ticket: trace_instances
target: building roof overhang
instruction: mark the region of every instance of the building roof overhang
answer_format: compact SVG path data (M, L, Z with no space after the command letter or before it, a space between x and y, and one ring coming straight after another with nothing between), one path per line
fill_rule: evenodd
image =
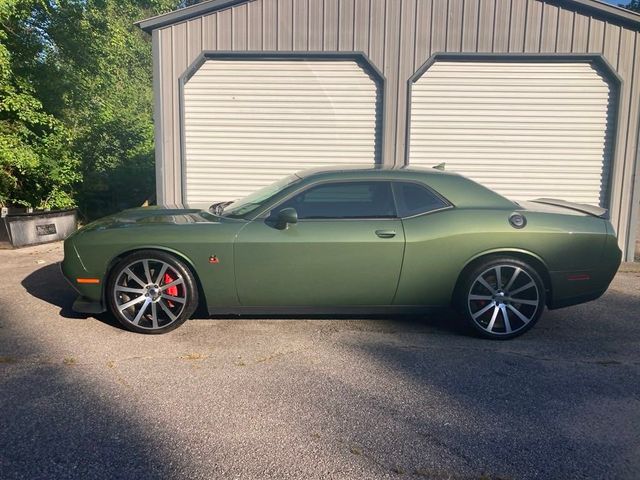
M247 3L253 0L209 0L201 3L152 17L134 23L143 30L149 33L153 30L185 21L195 17L215 12L242 3ZM623 8L605 3L599 0L550 0L559 6L572 9L619 23L634 29L640 30L640 14Z

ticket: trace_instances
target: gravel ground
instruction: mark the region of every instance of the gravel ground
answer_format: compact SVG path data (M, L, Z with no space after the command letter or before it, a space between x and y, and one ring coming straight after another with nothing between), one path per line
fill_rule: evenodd
M208 319L192 321L164 336L143 336L121 330L106 316L85 319L70 312L75 295L59 273L60 244L0 252L0 479L119 478L366 479L370 478L465 479L640 478L640 272L619 273L606 296L586 305L546 313L537 326L522 338L506 342L485 341L461 335L448 313L429 319L254 320Z

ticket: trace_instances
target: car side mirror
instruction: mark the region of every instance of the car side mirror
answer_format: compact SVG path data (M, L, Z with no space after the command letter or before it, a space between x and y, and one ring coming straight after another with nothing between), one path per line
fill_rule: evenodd
M298 216L297 211L293 208L284 208L278 212L277 218L276 227L280 229L286 229L288 225L292 224L296 224L298 221Z

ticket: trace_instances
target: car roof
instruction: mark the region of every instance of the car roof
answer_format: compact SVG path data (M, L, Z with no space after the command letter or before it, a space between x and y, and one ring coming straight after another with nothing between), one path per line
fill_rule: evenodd
M408 174L414 173L439 175L440 174L453 174L450 172L445 172L440 169L425 167L393 166L377 164L347 164L343 165L337 165L318 167L302 170L296 173L297 177L304 178L326 174L355 173L372 173L372 174L384 172L404 172Z

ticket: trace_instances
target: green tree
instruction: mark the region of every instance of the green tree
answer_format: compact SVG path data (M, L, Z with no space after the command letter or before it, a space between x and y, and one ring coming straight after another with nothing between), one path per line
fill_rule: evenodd
M144 200L153 198L155 189L154 146L152 115L152 76L150 42L148 36L134 26L133 22L162 10L170 9L175 5L166 3L125 0L63 0L44 8L35 9L33 16L45 30L40 52L45 60L35 67L35 80L40 96L49 110L53 112L73 131L74 151L82 158L81 169L83 180L78 192L78 200L83 214L90 219L128 207L140 205Z
M52 208L63 208L73 206L74 188L80 178L78 171L78 156L71 150L72 138L70 132L62 123L45 111L28 79L14 72L14 58L8 46L18 38L33 5L32 1L6 0L0 4L0 205L14 204L41 209Z
M632 0L627 4L620 5L627 9L640 13L640 0Z
M155 187L152 105L151 50L149 37L133 25L135 21L179 6L174 0L0 0L1 45L0 50L0 138L0 202L56 207L71 205L76 198L82 214L91 219L125 208L139 205L146 199L153 199Z

